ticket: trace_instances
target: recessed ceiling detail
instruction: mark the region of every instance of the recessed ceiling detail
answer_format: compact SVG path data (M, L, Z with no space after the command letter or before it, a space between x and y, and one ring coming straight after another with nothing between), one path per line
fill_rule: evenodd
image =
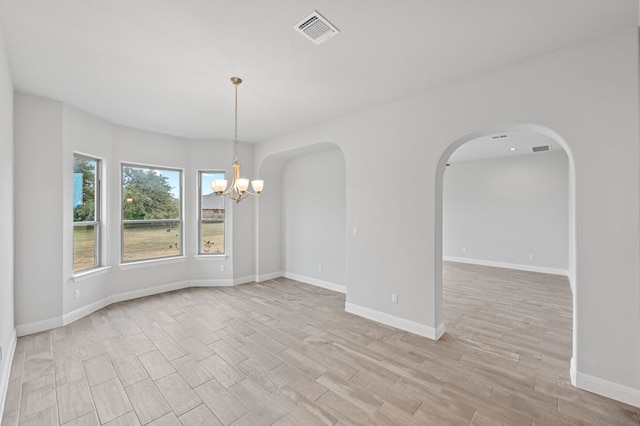
M293 28L315 44L318 45L339 33L338 29L316 11L315 11L298 23Z

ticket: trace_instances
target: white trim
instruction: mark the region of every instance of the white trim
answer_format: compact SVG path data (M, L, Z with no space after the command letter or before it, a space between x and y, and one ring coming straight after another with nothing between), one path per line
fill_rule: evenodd
M533 265L519 264L504 262L488 260L447 256L443 256L443 260L448 261L485 266L495 267L509 269L526 271L565 276L569 277L569 271L564 269Z
M445 327L444 322L441 322L436 328L436 332L435 339L433 340L438 340L444 335L445 331Z
M110 296L81 307L64 315L62 321L64 326L88 315L113 303Z
M24 324L16 325L16 333L18 337L20 337L52 329L63 326L63 319L61 316L46 319Z
M573 355L570 360L570 372L569 370L571 382L573 386L576 386L576 379L577 373L575 361L575 357Z
M0 422L3 417L9 383L11 369L15 352L17 341L16 329L14 328L9 341L9 346L3 356L2 368L0 376Z
M190 280L190 287L226 287L233 286L233 280L229 278L230 279L210 279Z
M435 328L386 313L378 311L351 303L347 302L345 304L345 311L368 319L428 338L434 340L438 340L444 332L444 325L442 322Z
M576 387L591 392L640 408L640 389L631 388L617 383L612 382L583 373L579 372L576 372Z
M310 277L288 272L284 272L284 277L297 281L323 288L341 293L346 294L346 286L325 281Z
M219 279L217 280L199 280L183 281L147 288L112 295L96 301L67 313L62 316L34 322L18 325L16 327L17 336L23 336L60 327L71 323L111 304L134 299L191 287L222 287L235 285L232 279Z
M227 258L228 257L226 254L222 253L223 254L219 254L215 253L217 254L198 254L193 256L194 259L199 260L223 260Z
M171 283L158 286L141 289L112 295L106 299L110 299L110 304L134 299L163 293L176 290L179 290L190 286L190 281L178 281L180 282Z
M189 281L183 281L181 282L173 283L122 293L109 296L81 307L68 313L63 315L62 320L63 325L67 325L96 311L114 303L167 292L170 291L182 289L188 287L190 283Z
M95 268L89 270L80 272L78 273L74 273L71 278L73 282L77 282L92 278L95 276L104 274L111 269L111 266L105 266L101 267Z
M255 281L258 282L262 282L286 276L284 275L286 274L282 271L276 271L278 272L273 272L260 275L257 275Z
M140 260L132 261L125 263L120 263L118 267L122 270L135 269L145 267L154 266L160 263L170 264L171 263L183 262L187 259L185 255L178 256L164 257L159 258Z
M243 277L233 278L233 284L234 286L239 285L255 282L255 276L247 276Z

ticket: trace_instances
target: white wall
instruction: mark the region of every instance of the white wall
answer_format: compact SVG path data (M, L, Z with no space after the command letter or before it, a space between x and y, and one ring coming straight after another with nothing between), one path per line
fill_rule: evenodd
M563 150L494 159L453 163L445 170L443 197L443 252L446 259L470 262L568 275L568 242L569 202L568 159ZM528 259L530 254L534 256L533 260Z
M0 205L0 344L2 348L0 355L0 422L2 418L6 392L8 385L10 369L10 364L15 346L14 309L14 207L13 198L14 194L13 139L13 93L12 80L7 59L1 28L0 29L0 200L4 200Z
M15 99L14 124L15 140L14 151L15 183L14 187L15 211L15 314L16 326L29 322L49 327L49 319L62 317L63 309L62 301L63 265L62 245L63 235L63 189L64 179L61 164L63 158L62 145L62 103L55 101L16 94Z
M253 196L250 196L239 203L228 203L233 205L233 242L234 252L241 255L233 255L233 270L234 282L238 284L250 282L255 280L255 251L254 247L255 241L255 212L257 199ZM251 174L253 159L253 151L252 146L242 145L239 148L239 157L242 165L241 176L250 179L257 179L258 176ZM228 176L233 177L230 170ZM226 164L232 164L228 159Z
M254 280L254 200L246 200L237 206L227 200L226 254L221 256L197 256L197 170L224 170L231 177L232 145L230 141L195 141L113 125L77 109L59 102L31 95L15 93L16 149L15 161L16 179L16 327L19 335L31 333L68 323L113 302L188 286L219 286ZM120 265L120 178L122 162L170 167L183 170L184 257ZM73 152L97 157L103 161L103 184L104 268L87 274L73 275L72 202ZM240 158L248 164L243 174L251 171L253 146L240 143ZM80 297L75 299L75 290L80 290Z
M554 131L565 140L575 172L575 265L570 263L576 283L574 314L577 322L574 361L578 385L611 395L619 390L640 404L640 267L638 109L638 30L634 26L600 39L563 49L473 78L274 139L256 147L256 164L274 155L327 140L340 145L345 155L347 191L347 228L358 232L347 234L347 309L423 334L436 336L442 324L441 282L439 276L441 258L440 245L441 178L448 155L473 134L500 132L506 124L531 123ZM381 232L378 224L388 217L388 209L379 208L382 202L398 215L392 225ZM378 249L381 238L391 248L385 252ZM390 293L398 293L398 304L391 304Z
M290 277L336 289L344 292L346 283L345 235L346 223L346 201L344 156L339 149L328 152L306 156L290 160L286 165L283 174L283 213L282 218L284 222L285 272ZM380 249L384 251L385 245L381 244Z
M575 170L576 259L575 264L577 343L573 351L579 386L619 398L634 397L640 406L640 258L640 154L638 144L638 30L634 27L609 36L562 50L454 84L342 118L296 133L274 139L256 147L253 170L259 170L266 159L280 153L328 141L338 144L344 153L346 168L346 228L358 231L346 233L347 309L426 335L435 335L442 323L439 238L441 177L446 160L458 141L475 132L493 133L507 123L532 123L552 129L565 139ZM66 110L60 103L20 94L15 98L15 241L16 324L31 324L68 314L72 305L61 300L69 278L64 274L62 250L68 250L60 224L68 220L62 213L72 185L66 159L74 148L62 139ZM136 148L123 145L141 141L155 162L191 165L186 154L176 152L183 144L179 139L146 133L112 127L112 157L107 159L112 173L119 161L135 161L118 155L136 156ZM147 287L181 276L186 279L189 259L140 269L120 270L116 279L93 283L94 277L79 282L97 291L82 292L99 298L99 291L113 292L109 285L141 278L137 295L154 288ZM101 299L79 298L80 310L97 308ZM119 202L112 182L107 202L114 210ZM388 219L389 209L397 213L397 220L381 231L380 224ZM247 224L240 245L247 247L253 225ZM204 279L216 279L215 262ZM398 304L390 303L391 292L399 295ZM379 251L380 240L387 242L389 250ZM238 269L243 275L251 266L239 264ZM45 182L45 190L28 194ZM43 205L50 214L37 216ZM233 256L254 256L234 250ZM220 167L216 156L210 167ZM110 277L117 264L104 274ZM242 225L234 218L234 230ZM228 168L229 156L221 161ZM34 257L34 247L42 254Z
M257 229L260 231L256 233L256 273L258 282L282 276L284 272L284 250L283 227L282 176L285 159L272 159L263 163L259 175L265 182L265 188L258 201L257 214Z
M189 255L196 255L197 233L197 219L198 213L195 208L197 195L197 170L225 170L227 177L233 176L230 168L232 161L232 145L227 141L190 141L188 148L191 157L190 162L191 173L187 176L186 188L193 188L193 191L187 191L185 202L191 211L190 215L185 215L185 219L189 222L190 231L186 231L188 238L185 243ZM187 267L190 273L189 277L192 281L203 284L219 282L232 283L234 275L233 264L231 254L236 252L232 230L234 219L235 207L233 201L226 199L225 204L225 252L226 256L209 256L191 257L187 259Z

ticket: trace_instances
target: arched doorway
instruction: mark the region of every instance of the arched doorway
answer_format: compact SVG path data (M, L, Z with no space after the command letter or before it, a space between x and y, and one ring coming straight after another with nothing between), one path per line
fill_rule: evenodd
M442 323L444 318L443 305L443 258L446 254L443 249L443 200L444 178L449 160L454 152L464 145L472 141L485 140L490 142L492 136L499 138L503 135L526 133L539 136L553 141L557 147L565 151L568 162L568 204L567 211L568 215L567 244L567 274L571 288L571 300L573 316L572 323L572 337L571 341L572 351L571 365L570 369L572 383L575 383L575 371L577 347L577 331L576 293L578 289L575 271L576 246L575 239L575 193L574 162L570 149L562 137L551 129L542 126L529 124L512 124L466 135L453 142L445 151L440 158L437 170L436 183L436 209L435 234L436 240L435 255L435 290L436 312L438 323ZM472 258L473 256L463 253L461 257ZM505 266L498 263L494 266ZM465 246L460 250L466 250Z
M258 201L257 222L257 268L259 280L282 276L344 293L346 288L346 170L344 154L336 143L324 142L270 155L261 162L258 173L272 184L269 194L266 190Z

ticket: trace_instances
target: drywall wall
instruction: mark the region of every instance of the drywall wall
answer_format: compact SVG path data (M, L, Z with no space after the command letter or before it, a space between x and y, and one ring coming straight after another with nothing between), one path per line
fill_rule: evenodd
M198 213L195 207L197 203L197 171L202 170L224 170L227 177L232 176L230 167L232 162L232 145L227 141L189 141L188 149L190 153L190 172L185 175L185 200L186 210L191 212L185 214L186 225L185 236L185 248L187 252L187 267L189 271L189 279L204 285L223 281L229 284L234 278L233 264L231 256L235 251L232 227L234 220L234 203L230 200L225 200L225 255L219 256L195 256L197 252L197 240L198 236L197 221Z
M512 268L564 274L568 274L568 244L569 202L568 159L563 150L525 155L515 155L511 157L453 163L445 170L443 196L443 252L445 259L494 264Z
M346 223L346 201L344 156L338 148L328 152L305 156L290 160L284 168L282 189L283 197L283 219L285 258L285 271L289 276L308 282L344 290L346 283L345 235ZM384 250L385 246L381 244L379 249Z
M284 267L283 239L282 177L282 173L285 161L281 159L272 159L265 163L258 174L268 186L258 200L257 215L257 228L261 231L256 236L256 271L257 281L262 281L283 275Z
M0 411L0 420L2 419L6 392L9 384L10 364L15 346L14 307L14 269L13 265L14 257L14 239L13 186L14 182L13 151L13 92L12 81L3 40L1 27L0 29L0 199L4 200L0 205L0 348Z
M62 301L63 259L62 253L63 193L62 183L64 179L61 163L63 157L62 146L62 103L52 100L15 94L14 124L15 142L14 148L15 242L15 324L35 323L47 328L58 325L60 321L50 320L61 318L63 307Z
M441 260L438 213L441 209L441 177L447 157L468 135L497 133L510 124L527 123L553 130L566 141L576 180L570 209L575 208L575 265L575 291L576 342L574 360L579 384L603 394L619 388L638 397L640 388L640 275L639 180L638 123L638 31L635 27L506 67L458 83L341 118L295 133L278 137L256 146L256 164L276 154L328 140L339 145L345 154L347 191L347 262L347 309L434 337L442 325L441 283L438 279ZM396 219L381 231L379 225L391 215ZM388 251L378 250L380 240L387 242ZM398 293L398 304L391 303L390 294Z
M227 200L227 225L226 254L221 256L197 256L197 170L223 170L231 177L232 145L227 141L195 141L113 125L70 106L37 96L15 93L16 149L16 236L21 240L16 245L16 326L19 335L32 333L68 323L113 302L188 286L208 286L233 285L239 275L244 282L254 280L254 212L251 200L245 200L239 207ZM184 257L120 265L121 162L177 168L183 170ZM72 203L73 153L80 153L99 158L103 166L102 184L103 194L103 268L89 273L73 274ZM251 166L252 146L240 143L240 157ZM34 247L45 250L46 256L34 255ZM34 196L34 188L43 188Z
M234 252L242 255L234 255L232 259L233 263L233 270L234 282L238 284L250 282L255 280L255 252L254 248L255 240L255 211L257 199L253 196L250 196L239 203L233 203L233 224L232 222L233 231L232 235L233 241ZM253 161L253 150L251 146L243 145L239 147L239 157L242 161L245 167L241 169L241 176L251 180L260 178L251 173ZM230 170L228 176L233 176ZM226 161L230 164L229 160Z

